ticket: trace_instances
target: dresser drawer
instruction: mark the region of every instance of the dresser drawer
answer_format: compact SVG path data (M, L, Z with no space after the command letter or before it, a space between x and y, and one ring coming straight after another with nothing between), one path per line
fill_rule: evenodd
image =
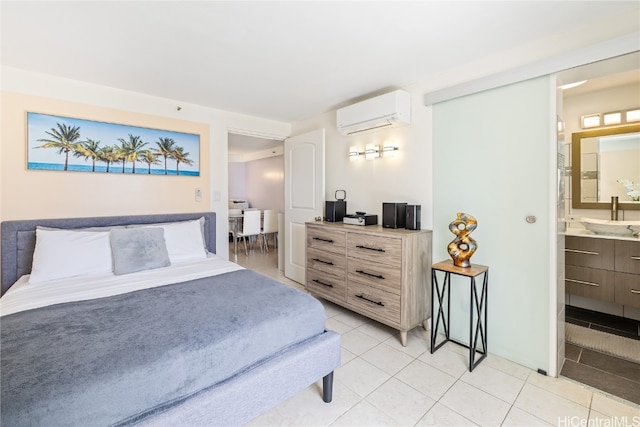
M328 299L336 302L345 303L346 301L346 281L344 277L344 273L340 276L310 268L306 268L306 279L305 288L311 293Z
M387 265L398 268L401 266L402 254L402 244L401 239L364 234L356 233L349 233L347 244L348 248L347 251L349 257L357 258Z
M614 302L614 286L612 286L614 278L614 271L589 268L570 265L566 265L565 270L565 288L566 292L571 294L610 302Z
M346 268L346 260L344 254L335 253L312 248L308 248L306 254L306 264L308 268L312 268L319 271L323 271L344 279Z
M565 243L565 262L567 265L582 266L592 268L614 270L614 245L615 241L611 239L584 237L566 236Z
M307 225L306 234L307 244L307 248L311 248L318 249L322 251L326 251L343 254L345 253L345 247L346 237L344 231L330 229L326 227L316 227L312 225Z
M640 308L640 276L633 274L615 272L615 302L622 305L632 307Z
M400 296L386 291L349 281L347 302L354 310L371 318L390 325L400 325Z
M615 240L615 271L629 273L640 274L640 241L634 242L635 241ZM637 279L640 283L640 276L637 276Z
M395 268L382 264L353 258L349 258L347 262L347 276L349 284L356 281L362 285L375 287L392 293L399 294L402 286L401 275L401 269Z

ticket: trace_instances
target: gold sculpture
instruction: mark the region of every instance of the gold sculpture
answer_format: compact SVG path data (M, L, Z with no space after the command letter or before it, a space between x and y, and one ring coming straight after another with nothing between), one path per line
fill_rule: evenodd
M460 267L470 267L471 265L469 260L472 255L477 249L477 242L468 235L477 227L477 222L475 218L468 214L458 212L455 220L449 224L449 230L457 236L447 247L449 253L453 260L454 265Z

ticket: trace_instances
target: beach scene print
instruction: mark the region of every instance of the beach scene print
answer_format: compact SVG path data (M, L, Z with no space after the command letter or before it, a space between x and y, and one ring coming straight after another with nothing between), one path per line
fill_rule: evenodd
M200 135L194 134L124 125L27 112L28 144L28 169L82 172L186 176L199 176L200 163L199 154Z

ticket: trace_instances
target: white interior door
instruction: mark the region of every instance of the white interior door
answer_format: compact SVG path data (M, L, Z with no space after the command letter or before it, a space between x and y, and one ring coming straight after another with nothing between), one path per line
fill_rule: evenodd
M285 189L284 236L285 242L284 249L285 255L284 270L285 276L304 285L305 279L305 223L323 215L325 154L325 129L320 129L314 131L286 139L284 147L285 155L285 168L284 175Z

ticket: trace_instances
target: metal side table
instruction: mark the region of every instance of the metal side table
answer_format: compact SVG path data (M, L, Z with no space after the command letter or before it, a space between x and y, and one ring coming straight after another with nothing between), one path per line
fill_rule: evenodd
M431 353L433 353L448 341L453 342L469 349L469 372L473 370L487 355L487 311L488 289L488 266L478 265L473 265L464 268L455 266L451 260L436 263L432 267L432 282L431 286L432 298ZM451 274L459 275L470 278L470 304L469 341L468 345L450 337L450 310ZM436 345L436 339L441 321L444 331L445 339ZM438 281L437 272L444 272L441 285ZM479 275L483 275L480 290L476 279ZM475 360L476 352L481 354L480 358ZM482 345L480 350L478 344ZM438 306L436 311L436 301Z

